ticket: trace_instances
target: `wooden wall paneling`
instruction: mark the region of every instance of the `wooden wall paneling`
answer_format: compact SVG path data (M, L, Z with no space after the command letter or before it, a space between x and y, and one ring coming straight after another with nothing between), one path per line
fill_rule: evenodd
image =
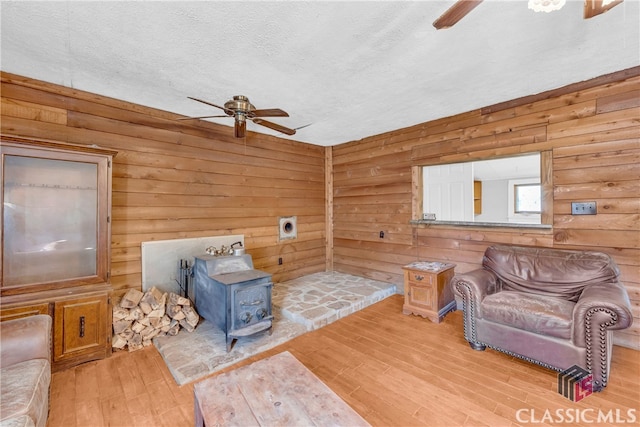
M65 125L67 121L67 111L63 109L45 106L13 99L3 98L1 102L2 107L0 113L3 116L19 117L24 119L40 121Z
M623 282L632 291L640 284L640 228L640 174L638 166L640 157L640 111L637 93L640 89L640 66L617 73L544 93L421 124L334 147L334 266L336 270L386 278L393 283L402 272L401 266L409 260L436 260L457 263L456 271L468 271L480 266L482 255L488 245L500 243L593 250L609 253L619 265ZM543 151L542 163L551 165L551 173L544 175L543 203L550 209L544 221L552 225L551 229L451 226L428 224L403 228L411 219L417 219L419 202L414 190L418 179L416 166L456 161L465 161L523 153ZM598 214L594 216L570 216L571 201L592 201L598 203ZM640 349L637 328L615 335L617 343ZM393 227L407 237L379 240L376 227ZM381 195L391 201L385 211L379 208ZM631 292L633 307L640 304L635 292ZM359 224L377 222L368 228ZM640 322L635 308L636 325ZM401 204L404 210L395 210Z
M603 89L608 90L615 87L629 82L630 86L639 84L632 79L640 75L640 66L636 66L628 69L615 72L588 80L571 84L561 88L554 89L537 94L527 96L481 108L483 115L489 114L509 108L517 108L534 104L544 104L546 100L563 97L568 95L577 98L585 97L585 93L602 91ZM627 89L622 91L629 91Z
M112 286L119 292L141 287L140 243L144 241L236 234L244 234L247 251L256 258L255 267L272 272L276 281L286 277L293 278L311 271L323 271L326 265L325 246L325 148L250 132L243 140L233 139L231 127L202 121L188 122L175 121L178 115L2 72L2 132L86 144L95 144L118 150L120 156L114 161L112 261ZM277 217L290 215L298 216L298 237L295 241L279 242ZM283 256L283 266L277 265L278 254Z
M640 106L628 109L608 112L587 117L550 124L547 128L547 134L549 139L554 139L578 135L585 135L617 128L637 127L638 119L640 115Z
M608 96L602 97L597 100L597 113L599 114L607 112L636 107L640 107L640 90L632 90L627 92L612 94Z

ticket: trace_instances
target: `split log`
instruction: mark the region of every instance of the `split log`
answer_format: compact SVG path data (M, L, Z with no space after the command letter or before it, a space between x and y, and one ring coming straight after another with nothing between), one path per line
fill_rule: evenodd
M180 311L179 311L173 316L173 320L175 320L177 321L185 319L186 316L183 310L184 309L180 309Z
M197 325L199 321L199 316L194 309L190 306L184 306L182 310L185 315L185 319L188 324L194 329Z
M144 330L146 326L140 322L139 321L135 321L131 328L132 329L134 333L138 334L143 330Z
M170 316L165 315L161 320L161 325L160 330L165 333L167 333L173 325L172 324L173 321L168 317Z
M128 342L129 341L118 334L114 334L112 338L112 346L113 348L122 349L127 345Z
M137 306L142 298L143 293L135 289L130 289L125 295L120 302L120 306L124 308L133 308Z
M129 315L124 319L131 320L138 320L144 317L144 313L140 307L136 306L129 311Z
M128 328L130 328L133 322L134 321L128 320L123 320L125 319L121 320L118 320L113 322L113 331L115 334L119 334L123 332Z
M153 328L158 329L160 329L162 325L162 318L155 318L149 317L150 324Z
M125 319L129 314L129 309L122 307L119 303L114 305L112 311L113 319L114 321L119 320Z
M142 301L139 304L140 309L142 310L145 315L148 315L153 309L150 304Z
M193 332L193 331L195 328L189 324L185 319L179 321L180 326L184 329L189 332Z
M166 304L166 293L163 293L153 286L148 292L147 290L148 298L149 302L154 310Z
M128 348L130 352L141 349L143 348L142 343L142 337L140 334L136 333L132 336L132 338L128 340Z
M142 330L141 329L140 334L143 338L144 339L148 339L151 334L155 331L155 328L153 326L149 325Z
M147 314L148 317L153 318L162 318L165 314L165 306L162 306L154 310Z
M119 335L127 340L129 340L133 337L134 333L132 329L131 328L127 328L126 330L119 334Z

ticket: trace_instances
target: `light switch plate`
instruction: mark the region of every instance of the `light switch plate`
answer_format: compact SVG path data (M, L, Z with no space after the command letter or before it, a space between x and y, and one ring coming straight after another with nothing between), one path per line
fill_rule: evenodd
M595 215L597 212L596 206L596 202L595 201L591 202L571 202L571 211L572 215Z

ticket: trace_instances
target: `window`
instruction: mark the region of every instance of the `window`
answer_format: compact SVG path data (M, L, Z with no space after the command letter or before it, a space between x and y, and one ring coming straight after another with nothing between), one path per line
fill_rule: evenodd
M514 179L508 181L508 188L509 194L507 218L509 223L541 224L541 210L542 206L541 199L541 187L539 178L531 178L529 179Z
M519 214L532 213L541 213L541 187L539 183L534 184L520 184L514 185L514 195L515 201L514 212Z

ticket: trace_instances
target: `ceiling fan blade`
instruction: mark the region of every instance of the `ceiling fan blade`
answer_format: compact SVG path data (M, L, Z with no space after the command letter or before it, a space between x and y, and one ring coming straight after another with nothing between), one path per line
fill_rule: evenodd
M196 119L215 118L226 118L230 116L228 115L214 115L212 116L205 116L191 117L179 118L176 120L189 120Z
M584 5L584 19L588 19L594 17L607 11L619 4L624 0L615 0L605 5L603 0L585 0Z
M285 127L278 124L257 118L255 118L251 120L255 123L272 129L288 135L294 135L296 132L296 130Z
M222 106L217 105L197 98L191 97L187 97L190 99L209 105L223 110L228 115L232 115L234 114L233 110L228 109Z
M234 130L234 134L236 138L242 138L245 136L246 132L246 121L242 120L236 120L235 123Z
M277 108L272 108L274 109L256 109L251 111L251 115L254 117L289 117L288 113L282 110Z
M435 21L433 22L433 26L437 29L445 29L454 25L482 2L482 0L458 0L445 12Z

